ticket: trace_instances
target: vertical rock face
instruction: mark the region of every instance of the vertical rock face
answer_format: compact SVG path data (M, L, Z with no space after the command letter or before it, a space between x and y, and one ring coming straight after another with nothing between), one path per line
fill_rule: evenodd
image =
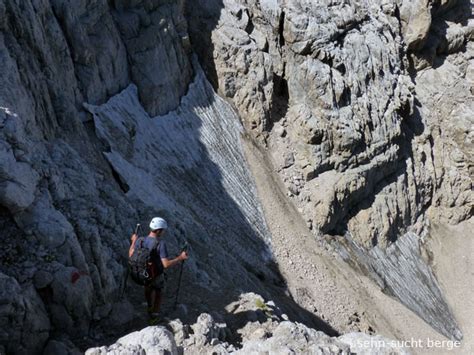
M115 9L112 13L127 51L132 81L137 84L140 99L147 111L153 116L165 113L176 108L180 99L185 93L192 76L192 69L187 55L189 51L189 41L187 37L187 28L185 19L181 10L181 1L167 1L163 2L143 1L115 1Z
M408 242L402 236L409 231L421 236L428 222L427 210L453 224L472 217L472 152L469 135L472 96L470 72L472 52L472 25L469 20L470 1L383 1L346 2L342 1L226 1L195 1L189 4L188 19L193 43L208 73L216 77L215 84L219 92L235 104L247 128L266 145L290 197L315 233L336 236L336 249L345 244L342 234L349 238L349 250L340 253L369 268L373 278L387 281L386 289L444 334L458 338L460 334L435 282L426 282L434 277L420 255L413 255L420 267L420 279L400 283L395 280L404 277L403 270L410 267L403 258L390 262L383 250L389 246L402 248ZM423 285L428 285L430 296L420 294L410 298L408 290ZM209 3L224 6L220 12L208 13ZM431 314L433 297L440 308ZM441 83L448 83L446 90L440 88Z
M41 352L46 339L53 334L64 332L80 337L88 334L92 319L98 320L110 313L112 308L111 300L117 299L119 287L123 282L123 266L120 258L128 244L123 238L137 218L137 212L115 181L94 135L90 135L90 117L82 107L83 101L99 105L135 81L143 105L152 115L165 113L176 108L192 77L192 69L186 46L186 27L180 4L173 2L154 4L148 1L0 1L0 151L0 222L4 247L0 253L2 282L1 309L1 352Z
M258 127L260 133L268 136L268 144L272 147L283 178L292 194L300 201L307 221L324 232L337 233L348 222L348 215L356 213L359 205L390 181L400 198L407 194L409 180L414 181L414 172L399 173L406 170L407 159L411 159L409 148L400 146L409 143L414 135L406 126L413 115L413 86L404 65L399 20L394 16L395 5L381 7L371 3L350 5L333 1L317 4L299 1L270 6L245 5L233 2L223 9L220 19L223 23L212 33L215 62L206 65L214 66L220 80L218 88L224 95L233 98L249 128ZM379 201L380 208L374 207L372 230L364 230L362 239L376 243L392 238L398 231L398 227L414 222L419 212L408 212L408 206L398 214L388 201ZM248 41L247 55L250 59L240 58L236 60L249 66L249 70L237 71L228 70L236 65L227 59L229 52L241 50L243 41L226 36L227 32L240 35ZM261 57L269 58L270 65L251 65ZM429 192L420 197L419 209L430 200ZM259 73L261 80L242 80L252 72ZM260 49L255 38L262 36L267 45ZM393 221L379 214L391 214ZM259 89L253 90L247 85L257 85ZM268 100L259 100L260 95Z
M456 224L473 216L474 197L472 193L473 169L473 135L472 131L474 103L473 99L474 67L473 54L474 23L472 19L465 20L472 11L472 2L461 1L457 3L440 4L434 15L432 28L429 35L429 39L423 48L410 54L411 59L416 67L430 66L415 73L416 91L420 109L420 114L424 119L424 123L431 135L432 145L432 154L434 162L435 189L433 196L433 218L444 223ZM441 83L442 90L436 85L432 83Z
M409 63L418 52L413 51L436 45L438 53L453 45L458 48L470 38L471 27L459 25L467 2L431 3L424 2L378 3L365 2L350 4L333 0L318 4L303 1L287 2L266 1L259 4L235 1L223 1L224 9L213 16L205 16L210 2L196 2L189 4L190 30L207 71L217 73L217 89L235 103L248 128L267 138L288 188L305 210L304 214L310 223L324 232L340 233L347 224L366 246L390 242L407 226L415 224L418 217L430 203L435 185L431 126L427 127L429 117L421 112L415 78L411 79ZM446 33L451 39L433 39L433 31L439 36L441 22L453 28ZM210 34L212 45L200 40L203 32L199 29L216 27ZM450 11L441 17L441 9ZM214 1L214 9L221 2ZM435 26L431 26L432 12ZM256 80L243 80L250 76Z

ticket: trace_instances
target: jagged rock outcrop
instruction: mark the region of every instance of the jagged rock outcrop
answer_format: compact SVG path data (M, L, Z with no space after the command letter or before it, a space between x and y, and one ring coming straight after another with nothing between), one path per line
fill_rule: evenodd
M219 80L217 84L219 92L232 99L248 127L269 135L269 144L282 177L309 224L326 233L340 233L345 227L367 248L378 243L387 244L415 223L431 201L434 185L434 163L431 159L430 132L423 129L423 119L415 102L415 83L411 81L406 51L422 47L431 27L430 3L426 2L344 4L334 1L318 4L301 1L287 2L266 1L261 4L224 0L224 8L216 18L200 15L207 8L197 0L189 13L190 28L208 71L215 71ZM203 36L199 30L211 21L218 23L210 35L212 46L198 41ZM469 27L458 26L459 38L447 40L458 48L469 39ZM449 2L453 12L463 8L465 2ZM444 21L438 14L449 5L443 3L434 16L438 22ZM228 59L229 53L240 52L246 54ZM246 67L238 70L229 70L238 67L233 59ZM249 75L258 79L244 80Z
M176 343L171 332L162 327L149 327L142 330L127 335L119 339L116 344L114 344L108 347L103 347L95 349L90 349L85 353L89 355L112 354L136 354L140 353L149 354L178 354Z
M448 219L455 223L472 217L472 175L465 173L472 164L472 152L466 154L457 148L448 150L457 156L463 167L457 168L445 158L447 144L437 131L445 111L437 119L427 109L435 103L427 91L440 92L439 97L452 102L455 97L463 104L455 114L465 128L469 125L464 117L470 116L472 96L467 82L458 96L440 89L437 81L417 80L427 74L416 71L443 60L445 54L461 51L456 57L463 70L452 77L462 81L471 57L472 25L469 21L470 1L384 1L346 2L330 0L316 3L309 1L216 1L212 4L222 4L223 10L208 15L205 1L196 1L189 5L188 17L191 37L208 73L215 73L217 91L233 101L247 128L266 145L290 197L316 235L346 236L335 238L334 243L343 256L369 268L369 274L388 283L384 288L394 290L402 302L430 323L431 301L427 301L422 310L414 303L423 303L424 296L407 297L409 289L417 289L417 284L394 282L405 277L401 270L409 268L405 260L398 259L398 267L383 267L384 252L374 257L372 250L386 248L394 243L411 244L402 237L407 231L422 235L428 223L426 212L430 206L449 205ZM459 337L460 333L439 291L439 287L434 281L429 287L440 308L433 313L440 315L437 329L450 336ZM420 256L416 256L426 280L434 280L432 273ZM442 68L430 68L427 73L444 73ZM457 131L458 123L450 123L451 130ZM466 137L467 130L457 136Z
M351 333L338 337L330 337L324 333L307 327L302 324L286 321L281 316L281 312L275 305L273 301L266 302L259 296L255 294L244 294L240 300L229 306L234 310L233 314L237 317L240 313L244 315L249 322L238 330L230 324L229 328L226 323L218 322L209 314L201 314L191 327L194 332L189 332L189 326L183 324L178 320L172 320L167 327L174 333L161 326L149 327L121 338L111 346L92 348L86 351L86 355L95 355L137 353L144 352L148 354L162 353L173 354L189 353L194 354L276 354L291 353L304 354L308 353L315 354L409 354L401 346L397 347L396 342L379 336L370 336L363 333ZM228 342L236 337L237 333L241 337L240 344L235 345ZM363 344L372 344L369 348Z
M215 67L222 84L218 86L220 92L233 100L249 128L259 127L260 133L276 133L269 136L268 143L274 153L276 163L287 186L297 202L309 224L324 232L338 233L363 202L383 187L385 181L394 180L395 198L402 199L408 195L409 180L414 181L414 173L401 178L397 188L398 171L406 169L408 153L401 150L402 142L410 140L404 124L413 109L413 89L403 58L402 38L399 33L399 22L395 15L395 5L357 4L352 5L329 1L321 4L312 4L301 1L269 5L245 4L234 1L224 8L219 19L223 26L217 26L212 35L214 46L206 46L207 50L214 49L215 61L206 65ZM415 222L420 210L430 200L428 180L427 194L420 196L416 207L408 201L394 202L380 201L371 214L373 221L367 224L355 223L350 230L357 235L357 228L373 228L361 231L359 238L362 243L384 243L394 238L400 228ZM239 71L228 70L236 65L225 57L234 49L247 52L248 60L242 59L250 69ZM269 45L261 50L253 37L253 33L263 33ZM260 74L260 80L242 80L252 70ZM235 39L236 33L249 41L248 49L242 49L243 39ZM255 58L267 57L271 64L264 66ZM260 114L249 110L248 106L259 107ZM259 90L253 90L247 85L258 85ZM195 15L190 15L191 31ZM238 98L244 95L249 103ZM396 214L395 205L402 212ZM228 87L237 93L228 92ZM393 218L384 218L387 213Z

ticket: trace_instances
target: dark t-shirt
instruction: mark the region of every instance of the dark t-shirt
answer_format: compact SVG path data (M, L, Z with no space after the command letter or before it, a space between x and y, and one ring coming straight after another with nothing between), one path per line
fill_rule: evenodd
M153 247L156 242L156 239L159 243L159 245L157 245L157 252L152 254L152 259L155 264L155 265L159 265L161 263L161 259L163 258L167 258L169 257L167 248L166 243L164 240L158 238L147 236L144 241L144 246L148 248L149 249L153 248Z

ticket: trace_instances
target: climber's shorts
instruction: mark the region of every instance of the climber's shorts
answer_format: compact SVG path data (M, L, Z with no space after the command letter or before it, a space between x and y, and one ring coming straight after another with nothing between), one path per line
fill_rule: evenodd
M147 286L149 287L158 290L162 290L165 286L166 281L165 278L164 274L162 274L153 279L152 282Z

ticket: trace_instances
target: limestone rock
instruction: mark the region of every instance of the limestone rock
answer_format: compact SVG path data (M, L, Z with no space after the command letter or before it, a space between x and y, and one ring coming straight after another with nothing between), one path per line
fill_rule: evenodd
M51 325L45 308L41 300L36 292L30 288L22 288L15 279L0 272L0 300L2 316L0 321L1 328L0 341L7 353L24 352L30 352L42 347L49 335ZM17 329L17 331L12 331L12 329Z
M236 321L235 316L229 318L232 324L216 323L213 317L208 314L200 314L195 324L190 325L194 332L184 333L180 330L190 326L175 319L169 323L175 334L175 340L164 327L149 327L121 338L111 346L92 348L86 351L86 355L101 354L119 354L131 352L137 353L144 352L148 354L176 353L176 349L180 352L193 354L197 353L220 354L302 353L321 354L398 354L403 355L408 354L403 348L398 347L396 341L379 336L372 336L362 333L350 333L337 337L331 337L321 332L299 323L277 319L269 319L263 322L257 320L244 322ZM226 310L237 314L265 306L275 309L280 309L273 301L266 302L262 296L254 293L245 293L236 301L227 306ZM225 341L220 334L225 333L232 339L237 335L232 332L238 333L241 344L234 346ZM177 346L173 346L176 339Z
M273 330L271 336L266 339L254 340L245 341L242 348L235 352L235 354L279 353L294 353L335 354L398 354L402 355L409 354L405 350L397 346L396 342L379 336L375 337L362 333L350 333L336 338L332 338L322 333L306 327L302 324L285 321L277 325ZM366 343L371 345L364 346Z
M175 320L170 321L168 325L172 330L174 338L176 342L177 346L182 346L186 338L188 338L189 334L189 327L188 325L184 325L179 319L175 319Z
M17 212L29 207L34 200L36 188L39 178L38 174L33 170L29 164L16 160L10 146L3 146L0 152L1 155L2 165L0 172L2 176L2 182L0 185L1 201L2 205L13 211Z
M116 343L108 347L91 348L87 350L85 354L90 355L115 354L141 353L148 354L166 354L177 355L178 353L175 341L171 332L164 328L165 327L156 326L152 327L148 327L139 331L129 334L117 340Z
M99 149L97 138L89 126L91 116L82 106L84 101L94 104L101 104L133 82L137 85L143 105L153 115L165 113L176 108L187 89L193 73L185 45L186 29L182 4L152 4L147 1L84 2L47 0L38 2L0 2L0 60L2 68L0 79L0 219L5 247L0 254L2 272L12 281L5 285L5 292L18 291L16 297L5 299L8 306L0 310L1 318L8 318L13 308L18 310L14 326L3 326L1 345L10 352L15 348L19 352L34 353L44 348L50 332L69 332L73 339L87 335L91 319L102 320L111 314L123 288L125 252L129 245L124 241L138 217L137 205L128 200Z
M131 78L137 85L140 99L148 113L152 116L160 115L176 108L179 104L180 99L185 93L192 76L192 67L183 41L187 34L187 26L179 3L153 4L147 1L115 1L112 13L119 29L122 40L126 48L131 72ZM85 100L90 103L97 103L91 100Z
M79 351L70 341L50 340L47 344L44 350L44 354L47 355L76 355L83 354L83 352Z
M349 237L356 246L358 260L363 264L374 248L387 248L409 231L421 236L426 229L426 212L430 206L443 206L441 213L454 223L472 217L472 175L465 170L472 160L472 154L458 143L451 147L441 136L464 140L469 130L466 119L471 111L472 93L463 79L472 51L469 1L369 1L360 3L337 1L316 2L303 0L260 4L250 1L227 0L221 3L222 11L209 12L203 1L193 2L188 18L191 37L206 71L214 73L219 92L233 102L246 126L256 138L264 137L264 142L286 188L286 194L293 200L305 221L311 221L312 232ZM436 100L443 100L443 115L457 121L440 130L441 117L433 114ZM439 288L433 283L432 293L423 304L420 316L429 319L429 299L438 297ZM446 315L451 321L443 326L445 334L458 338L457 326L450 316ZM255 30L258 36L267 38L268 46L253 45L252 34ZM239 78L238 67L244 74L263 73L249 83ZM228 60L229 53L238 53L243 46L247 49L236 64ZM398 287L400 300L408 305L412 302L395 282L388 287ZM448 78L448 91L440 90L439 84ZM390 270L381 268L375 279L382 278ZM458 96L450 92L457 77ZM283 159L291 152L294 157L293 165ZM443 324L444 314L433 324ZM458 123L465 131L455 133ZM465 45L467 54L457 52ZM230 90L220 90L228 84ZM457 110L451 103L458 102ZM264 57L268 63L257 60Z
M50 285L53 280L54 279L52 274L48 272L41 270L37 272L36 272L34 276L34 284L35 288L40 289L42 289Z
M232 84L232 92L222 92L237 105L244 122L256 121L256 132L270 132L275 121L286 119L285 129L288 133L283 136L280 125L275 125L275 140L269 140L276 161L288 155L287 147L292 146L295 164L290 159L277 165L290 169L282 170L283 180L296 173L304 175L306 183L296 187L292 184L287 185L294 196L306 190L311 194L315 208L306 208L315 212L303 217L313 220L318 228L331 233L344 221L347 211L360 203L404 164L404 155L396 143L406 134L401 130L405 112L411 112L413 105L413 87L408 76L401 71L403 64L401 57L402 38L390 30L400 24L394 13L382 9L374 4L338 4L332 7L301 1L284 3L269 10L263 6L251 6L229 1L220 16L212 19L226 25L217 27L211 34L215 60L212 64L205 61L206 55L202 55L205 65L212 65L221 81L235 83L235 73L224 68L232 64L225 58L229 46L242 47L244 38L257 30L273 40L266 51L250 46L247 50L249 54L239 60L250 72L260 70L273 71L272 85L267 86L259 79L259 90L268 87L268 91L263 97L247 95L255 91L244 85L248 81L238 80L239 85ZM332 179L334 195L319 194L316 185L326 185L319 176L330 170L336 170L341 178ZM199 15L200 7L198 2L191 6L197 10L189 19L192 36L194 22L210 21ZM233 33L241 33L241 40L231 36L220 37L226 27L239 28ZM240 14L247 14L244 22L253 24L248 34L239 30L245 27L239 22ZM248 111L248 105L239 98L240 93L262 112ZM252 59L267 55L271 65L263 66ZM414 222L417 212L403 218ZM379 238L389 238L387 229ZM396 223L393 227L396 231L403 223ZM422 196L425 203L429 198Z
M207 58L213 58L212 63L204 61L204 68L220 94L233 99L244 122L245 127L249 129L256 129L261 132L271 125L270 113L275 79L274 71L280 72L281 68L276 68L269 48L276 48L277 38L271 32L271 28L267 23L270 15L272 24L278 23L280 9L268 1L260 8L255 0L245 4L235 1L228 1L223 8L220 0L206 1L201 0L189 4L191 10L188 18L193 46L197 53Z
M324 334L308 328L302 325L286 321L279 324L274 330L271 336L267 339L263 340L249 341L244 344L243 348L236 352L236 354L249 354L266 352L271 353L289 353L293 352L300 353L317 353L334 354L349 353L349 347L345 344L337 342Z
M198 318L195 324L191 327L193 330L193 337L197 345L203 345L210 344L215 339L225 340L225 333L224 329L226 324L220 324L215 322L213 318L208 314L201 314Z
M400 8L400 19L402 23L404 39L409 49L416 50L422 48L426 39L427 39L431 24L431 8L429 0L419 0L417 1L402 1Z
M474 48L471 42L467 46L467 53L454 54L448 57L439 68L428 68L416 74L418 98L422 107L422 112L433 138L433 143L431 152L434 162L435 169L433 173L436 183L436 190L433 195L433 209L432 213L436 215L435 219L448 223L455 224L472 216L474 205L472 190L473 174L472 167L474 156L471 135L473 104L471 88L473 83L472 72L473 64L468 53L472 52ZM436 93L436 88L432 85L432 81L441 81L445 84L443 93Z

